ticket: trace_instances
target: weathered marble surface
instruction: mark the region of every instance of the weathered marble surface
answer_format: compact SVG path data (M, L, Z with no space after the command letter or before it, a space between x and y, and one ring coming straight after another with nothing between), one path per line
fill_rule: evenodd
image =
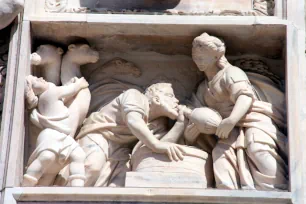
M58 167L68 162L70 163L69 172L70 170L69 185L74 186L84 186L85 176L85 169L84 165L85 157L85 153L79 145L73 138L72 131L72 120L75 118L70 118L70 114L73 114L73 110L64 105L63 101L78 94L81 90L88 87L88 83L84 78L76 79L68 85L62 86L56 86L52 83L36 77L29 75L26 79L25 97L27 101L27 107L32 110L30 118L31 122L41 129L41 130L37 138L36 148L30 156L22 184L23 186L51 185L60 168Z
M52 0L45 0L45 11L50 12L72 12L76 13L83 12L118 13L123 13L135 14L139 13L148 14L156 13L177 14L206 15L258 15L269 16L274 15L274 0L257 0L253 1L249 0L235 0L231 1L221 0L216 1L208 0L162 0L164 1L156 0L150 0L144 1L136 0L132 1L118 0L111 0L113 1L105 0L62 0L58 1Z
M286 120L286 105L285 94L270 80L268 75L248 74L241 69L230 64L225 56L226 49L224 41L205 33L202 34L193 40L192 57L200 71L204 72L206 79L200 84L196 93L193 98L194 107L206 106L215 109L223 119L217 127L214 134L218 137L218 142L212 152L214 172L217 188L224 189L288 190L288 166L287 162L288 154L288 140L286 134L287 121ZM200 121L198 119L196 123L189 124L199 130L199 121L201 126L207 126L206 123L212 124L212 122L205 120ZM200 135L200 133L208 134L208 132L199 131L195 134ZM187 132L194 137L191 130ZM203 114L203 118L210 117ZM204 135L201 137L208 137Z
M24 0L2 0L0 3L0 29L2 29L9 25L14 19L22 10L24 5Z

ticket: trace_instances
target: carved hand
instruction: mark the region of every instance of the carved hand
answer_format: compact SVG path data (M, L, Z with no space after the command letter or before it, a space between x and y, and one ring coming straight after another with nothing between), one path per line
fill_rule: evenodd
M184 123L184 124L188 122L188 121L185 116L185 110L188 108L184 105L179 105L178 108L178 113L177 122L179 122Z
M166 153L171 161L175 160L176 161L183 160L184 158L184 152L183 148L179 145L174 143L164 142L159 142L155 150L158 153Z
M78 83L80 89L83 89L88 87L89 85L87 81L86 81L84 77L83 77L79 79L75 82Z
M229 118L224 118L226 119L223 119L217 129L216 134L220 139L224 139L228 138L229 134L233 129L235 126L235 125L234 121Z

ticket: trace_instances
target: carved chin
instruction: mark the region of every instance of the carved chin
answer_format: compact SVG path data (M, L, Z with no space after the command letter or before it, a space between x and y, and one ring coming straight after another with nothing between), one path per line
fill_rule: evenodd
M178 117L178 113L177 109L172 109L172 110L167 113L169 113L168 116L170 119L174 120Z

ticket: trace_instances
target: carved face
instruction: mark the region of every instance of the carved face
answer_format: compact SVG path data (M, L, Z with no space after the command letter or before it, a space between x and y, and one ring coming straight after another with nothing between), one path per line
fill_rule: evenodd
M38 95L42 93L48 89L49 85L43 78L37 78L35 77L32 81L32 88L34 92L35 95Z
M99 59L99 53L91 48L90 47L89 45L85 44L72 44L68 46L69 54L74 62L79 64L81 65L91 63L96 63Z
M30 57L32 66L33 65L42 65L54 62L56 60L60 61L61 59L61 55L63 54L63 50L61 48L51 45L47 44L45 45L41 45L37 48L36 52L32 53Z
M204 71L215 65L215 64L218 60L220 58L215 51L208 47L200 44L197 44L193 46L192 51L192 58L198 67L200 71Z
M166 116L172 119L176 119L178 115L178 105L179 101L175 96L172 88L170 87L163 87L158 94L158 99L156 99L159 104L160 104L161 110L165 116Z

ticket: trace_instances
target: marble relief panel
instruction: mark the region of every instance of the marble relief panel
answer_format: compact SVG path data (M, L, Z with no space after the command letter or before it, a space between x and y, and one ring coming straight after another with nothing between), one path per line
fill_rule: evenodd
M30 155L22 186L54 186L139 187L182 187L261 190L287 190L288 179L284 85L284 70L282 56L282 37L277 37L263 48L259 46L248 50L246 46L234 46L234 42L228 35L224 39L204 33L194 38L146 36L115 36L91 37L73 42L69 42L68 46L55 41L51 44L44 44L41 36L35 40L36 48L31 57L33 76L27 76L25 95L30 112L29 119L32 124L30 128L30 146L26 148ZM243 37L239 39L247 42L247 38ZM267 160L261 160L263 153ZM274 52L269 52L268 47Z

